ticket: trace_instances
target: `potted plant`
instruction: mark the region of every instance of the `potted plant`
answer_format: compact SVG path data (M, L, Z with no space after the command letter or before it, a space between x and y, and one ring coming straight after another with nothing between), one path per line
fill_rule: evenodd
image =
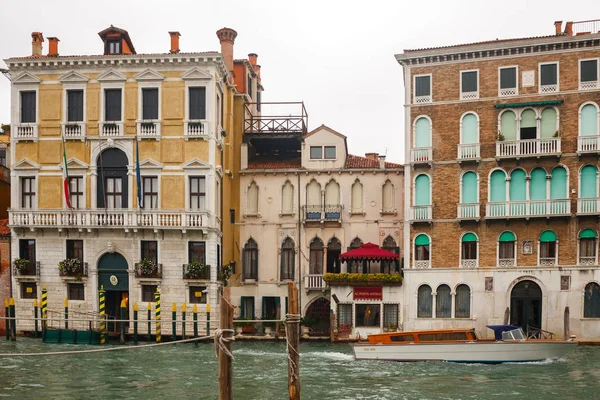
M220 270L218 274L218 280L219 280L223 282L223 286L225 287L228 285L228 281L231 276L232 276L233 272L233 267L231 264L227 264L220 267Z
M30 260L22 258L17 258L13 261L13 265L16 272L21 275L26 274L26 273L29 269L31 265L31 264Z
M187 264L185 269L184 278L187 279L209 279L209 270L207 266L198 262L192 262Z
M254 331L254 323L249 321L252 319L245 317L239 317L237 321L247 321L249 322L236 322L236 326L242 327L241 328L241 333L253 333Z
M505 136L499 131L497 136L497 140L499 141L503 141L505 140Z
M157 264L150 260L146 259L141 259L143 260L140 260L137 266L137 271L139 276L146 277L153 277L158 275L158 268Z
M68 258L63 260L58 263L59 275L62 276L75 276L80 277L83 273L82 264L79 258Z
M394 324L387 324L383 329L384 332L396 332L398 330L398 326Z

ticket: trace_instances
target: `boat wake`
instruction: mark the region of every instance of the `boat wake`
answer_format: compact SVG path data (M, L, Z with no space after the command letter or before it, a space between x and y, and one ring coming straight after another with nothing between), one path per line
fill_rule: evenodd
M350 354L338 352L309 352L307 353L301 353L301 357L319 358L337 361L354 361L354 356Z

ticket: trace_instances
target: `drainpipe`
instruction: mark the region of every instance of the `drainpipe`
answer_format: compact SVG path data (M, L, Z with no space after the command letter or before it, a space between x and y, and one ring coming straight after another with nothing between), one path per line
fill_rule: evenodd
M301 264L302 260L301 253L301 210L300 199L301 201L300 188L300 174L298 171L297 176L297 199L298 221L298 264L299 272L298 293L299 313L302 317L302 308L301 297L302 290L301 286L302 282L302 269Z

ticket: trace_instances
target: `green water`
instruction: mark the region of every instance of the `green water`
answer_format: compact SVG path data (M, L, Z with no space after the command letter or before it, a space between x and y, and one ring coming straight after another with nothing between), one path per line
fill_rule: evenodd
M503 399L600 399L600 347L578 347L561 360L532 363L492 365L438 363L402 363L353 360L350 346L324 343L301 343L301 379L303 399ZM29 399L217 399L217 362L213 345L207 344L180 344L153 348L92 354L28 358L10 357L0 359L0 398ZM277 343L234 342L234 399L287 399L287 361L284 344ZM16 343L0 341L0 353L7 353L96 349L96 346L46 345L37 340L20 338Z

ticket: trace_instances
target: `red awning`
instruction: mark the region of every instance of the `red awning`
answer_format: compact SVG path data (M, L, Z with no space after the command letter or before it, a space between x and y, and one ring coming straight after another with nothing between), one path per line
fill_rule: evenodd
M399 260L399 255L389 251L382 249L377 245L369 242L360 246L359 248L351 250L347 252L340 255L340 260L344 261L351 260L369 260L373 261L386 260Z

